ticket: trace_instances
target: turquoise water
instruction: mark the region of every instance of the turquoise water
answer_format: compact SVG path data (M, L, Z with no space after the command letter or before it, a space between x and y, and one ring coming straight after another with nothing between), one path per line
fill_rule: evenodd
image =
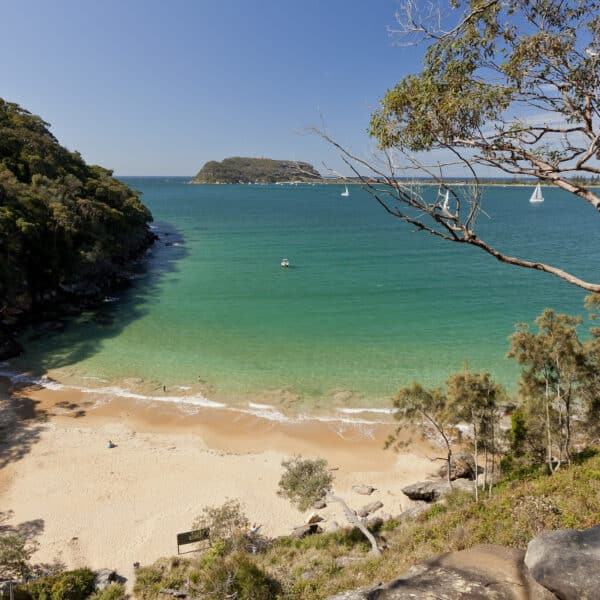
M147 270L99 316L87 315L70 325L64 334L28 342L25 363L41 370L61 368L63 375L121 382L137 378L152 387L201 387L208 397L235 402L259 398L267 391L284 390L322 408L345 399L352 405L385 405L398 387L416 380L429 384L440 383L467 361L472 369L485 369L515 390L517 367L504 358L515 322L532 320L545 306L582 315L584 292L548 275L503 265L476 249L448 243L417 232L384 213L364 191L352 186L350 198L340 198L341 186L189 186L183 178L123 178L142 192L163 237L149 256ZM485 191L484 208L491 218L481 217L480 234L507 252L559 264L581 276L600 281L599 221L593 210L558 190L545 190L546 203L538 207L528 204L530 189L492 187ZM279 265L281 258L288 257L293 267L284 271Z

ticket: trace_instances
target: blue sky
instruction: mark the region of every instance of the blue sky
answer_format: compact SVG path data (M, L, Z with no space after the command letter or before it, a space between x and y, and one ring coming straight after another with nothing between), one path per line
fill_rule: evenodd
M79 150L87 161L112 168L120 175L192 175L208 160L240 155L307 160L323 171L322 160L335 169L341 165L335 153L319 138L306 134L307 128L319 124L322 113L329 131L359 154L368 155L373 144L366 134L370 114L386 90L408 73L418 71L420 50L395 46L386 29L393 24L398 0L195 0L152 1L22 0L3 3L0 31L1 98L18 103L47 120L61 143L74 150Z

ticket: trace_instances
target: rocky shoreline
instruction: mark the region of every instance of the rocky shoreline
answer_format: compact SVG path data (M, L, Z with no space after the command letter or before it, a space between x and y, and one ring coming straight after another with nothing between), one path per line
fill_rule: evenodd
M34 335L41 336L47 333L63 331L68 319L74 317L87 310L94 310L102 306L110 295L131 285L133 278L132 267L138 264L147 251L160 237L148 228L136 255L128 262L102 279L88 280L59 286L45 294L42 302L36 303L35 307L29 304L11 308L6 311L0 324L0 360L4 361L20 355L24 349L17 339L26 327L34 326L36 330Z

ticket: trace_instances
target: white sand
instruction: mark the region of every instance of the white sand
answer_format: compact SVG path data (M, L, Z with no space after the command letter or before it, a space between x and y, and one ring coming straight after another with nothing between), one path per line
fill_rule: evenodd
M171 419L161 412L160 423L148 416L153 408L115 403L114 407L87 411L86 416L75 418L66 414L52 417L41 425L42 432L27 454L0 470L0 512L12 512L8 523L15 525L41 519L43 526L34 560L40 562L63 561L68 567L115 568L133 583L133 562L149 563L177 552L175 533L189 530L194 519L206 505L220 505L227 497L242 500L249 519L262 524L262 533L273 536L284 534L304 522L305 517L276 494L283 459L297 453L324 457L337 467L335 490L355 508L379 498L384 504L383 512L396 515L411 503L400 493L403 486L422 478L436 466L424 454L429 450L415 446L415 454L394 455L381 449L382 431L372 441L359 437L342 439L331 429L284 430L256 419L231 424L231 415L212 416L221 425L208 428L201 414L187 420L175 409L169 407ZM44 390L29 393L30 397L37 397L46 409L58 400L55 393ZM350 491L354 483L366 483L379 488L370 498ZM319 511L327 519L345 522L336 506ZM116 448L107 449L108 438L116 444Z

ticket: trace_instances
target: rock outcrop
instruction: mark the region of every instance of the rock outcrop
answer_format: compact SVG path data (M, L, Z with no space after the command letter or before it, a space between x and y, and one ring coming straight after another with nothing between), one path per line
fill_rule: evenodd
M421 481L402 488L402 492L412 500L420 500L428 502L433 502L438 500L451 491L455 489L468 490L473 490L473 482L463 479L459 479L453 482L451 488L446 481Z
M341 593L329 598L329 600L502 600L556 600L556 596L537 583L528 572L523 562L524 551L492 545L480 545L467 550L442 555L412 568L406 576L383 585Z
M561 600L600 599L600 525L582 531L570 529L545 532L530 540L525 557L525 563L535 580L558 596Z
M475 478L475 464L473 456L471 454L464 452L460 452L453 455L451 462L450 478L452 481L464 478L474 480ZM443 479L447 479L448 467L447 461L438 470L439 477ZM485 471L481 466L478 466L477 470L480 475Z

